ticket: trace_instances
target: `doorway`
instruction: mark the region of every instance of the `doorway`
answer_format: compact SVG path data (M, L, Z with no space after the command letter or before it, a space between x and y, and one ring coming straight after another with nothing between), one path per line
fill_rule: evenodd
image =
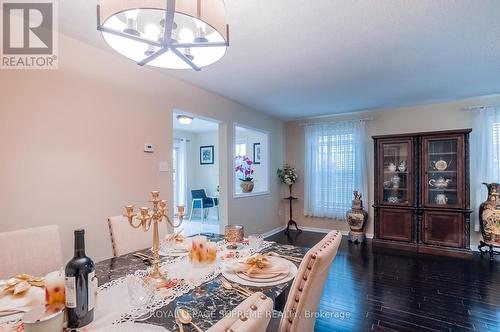
M173 181L174 205L185 205L185 216L181 234L188 236L203 233L219 233L220 225L220 208L219 159L220 152L219 139L219 121L203 118L175 110L173 114Z

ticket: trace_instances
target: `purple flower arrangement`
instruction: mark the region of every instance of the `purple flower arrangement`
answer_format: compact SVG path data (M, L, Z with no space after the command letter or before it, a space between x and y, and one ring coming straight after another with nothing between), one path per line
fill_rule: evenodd
M241 177L239 179L242 181L251 181L253 180L252 175L254 174L254 170L252 170L252 166L253 162L246 156L238 156L234 159L236 159L237 167L236 165L235 170L237 173L241 173Z

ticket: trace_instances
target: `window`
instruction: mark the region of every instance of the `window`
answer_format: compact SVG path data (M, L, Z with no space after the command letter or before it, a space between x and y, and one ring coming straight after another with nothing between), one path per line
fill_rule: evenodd
M471 197L475 200L473 208L475 211L487 196L487 191L485 186L480 183L487 183L498 182L500 178L500 108L487 106L475 111L475 119L474 128L471 135L471 179L475 179L471 183L471 188L474 193ZM480 229L478 214L473 214L473 218L474 230L479 231Z
M304 212L306 216L324 217L340 219L344 219L346 211L350 209L352 200L352 194L355 189L366 195L366 170L364 122L343 122L330 124L306 125L306 167L304 179L305 183L305 189Z
M498 166L500 162L500 122L496 122L492 124L492 148L493 152L491 156L492 160L492 165L496 165L493 167L496 168L496 173L500 175L500 169L499 171Z
M238 141L235 145L235 155L238 156L245 156L247 154L246 151L246 143L238 143Z

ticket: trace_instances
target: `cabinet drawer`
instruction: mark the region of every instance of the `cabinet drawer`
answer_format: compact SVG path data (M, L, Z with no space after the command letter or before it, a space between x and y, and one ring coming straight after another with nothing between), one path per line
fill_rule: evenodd
M422 229L421 228L422 236L422 242L426 244L447 246L454 247L463 247L464 221L463 214L451 212L431 211L425 211L424 213Z
M387 209L381 208L379 211L379 238L389 240L408 241L408 242L412 240L412 230L413 212L412 210L396 209Z

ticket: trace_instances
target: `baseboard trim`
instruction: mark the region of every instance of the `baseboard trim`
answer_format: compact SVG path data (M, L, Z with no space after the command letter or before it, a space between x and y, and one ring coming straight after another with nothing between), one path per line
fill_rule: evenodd
M312 227L302 226L299 225L299 228L304 231L305 231L313 232L326 234L335 229L329 229ZM283 225L281 226L273 229L264 233L263 236L266 238L285 230L287 226ZM365 235L367 239L372 239L374 235L370 233L366 233ZM343 236L347 236L349 233L349 231L340 231Z
M304 231L314 232L319 233L328 233L335 229L328 229L312 227L302 226L299 225L299 228ZM365 234L366 238L372 239L373 238L373 234L369 233L367 233ZM347 236L349 233L349 231L340 231L343 236Z
M266 238L278 233L286 229L286 225L284 225L279 227L278 227L271 230L263 234L264 238Z

